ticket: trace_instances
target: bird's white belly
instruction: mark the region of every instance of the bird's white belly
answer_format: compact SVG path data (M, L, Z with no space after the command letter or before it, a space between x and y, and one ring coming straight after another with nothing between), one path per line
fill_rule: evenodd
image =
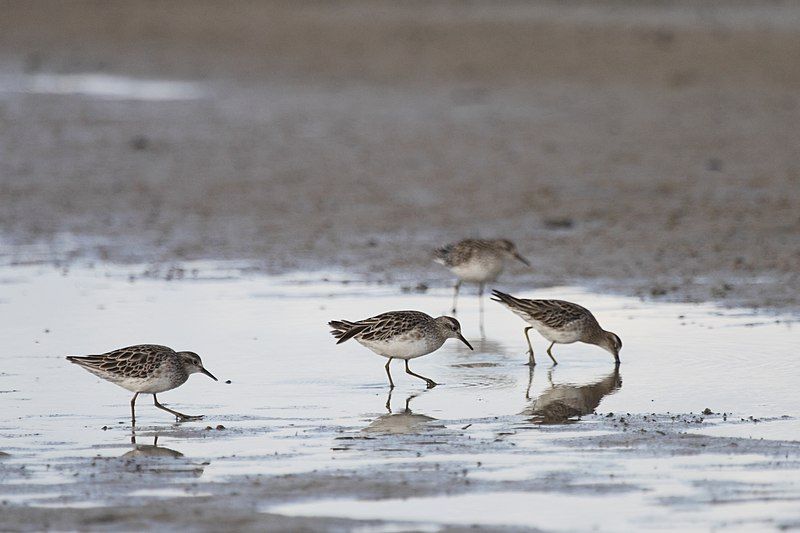
M502 260L479 261L474 260L463 264L454 266L450 269L459 279L463 281L480 283L490 281L495 281L503 269L503 264Z
M136 392L154 394L160 393L175 388L175 384L167 375L150 378L117 378L110 381L132 392Z
M372 341L359 339L357 341L377 354L388 358L411 359L428 354L438 349L441 345L436 346L424 338L417 339L408 339L385 341Z
M581 330L577 328L557 329L551 328L538 323L534 323L533 326L543 337L551 342L555 342L561 344L567 344L579 341L581 337Z

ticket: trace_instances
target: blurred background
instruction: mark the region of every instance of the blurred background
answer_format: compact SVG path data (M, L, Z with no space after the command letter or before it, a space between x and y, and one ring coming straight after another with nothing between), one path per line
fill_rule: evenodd
M449 276L430 261L430 248L467 236L510 237L534 263L534 270L517 272L524 283L590 282L655 298L720 299L757 306L797 307L800 280L800 5L795 2L702 1L495 2L434 1L213 1L6 1L0 3L0 232L5 261L107 261L151 263L206 259L242 259L265 271L338 270L385 281Z

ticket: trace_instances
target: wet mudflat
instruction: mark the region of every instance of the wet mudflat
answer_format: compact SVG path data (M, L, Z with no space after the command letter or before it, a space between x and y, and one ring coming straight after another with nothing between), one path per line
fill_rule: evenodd
M134 267L59 270L41 265L6 267L0 273L0 306L3 318L0 381L0 452L0 514L4 529L128 529L153 525L216 530L221 523L241 529L282 528L404 530L448 530L477 524L487 528L566 530L676 527L682 529L788 527L800 525L800 429L795 408L797 324L793 318L722 309L709 304L654 304L567 287L521 292L522 296L559 297L583 303L623 339L622 365L616 370L610 354L583 344L554 348L559 366L549 364L543 339L533 336L540 364L532 371L527 367L521 321L497 304L485 301L485 339L479 334L479 307L474 294L462 297L459 318L475 352L450 340L441 351L412 362L412 369L442 384L430 390L395 366L396 389L389 395L382 359L353 342L336 347L324 323L333 318L363 318L389 309L408 308L441 315L450 307L450 291L404 292L394 286L355 282L331 273L268 277L226 263L200 263L144 276ZM203 421L177 424L143 398L138 401L137 428L130 428L128 393L64 361L64 355L98 352L146 341L197 351L220 382L196 375L178 389L160 395L161 402L187 413L207 415Z

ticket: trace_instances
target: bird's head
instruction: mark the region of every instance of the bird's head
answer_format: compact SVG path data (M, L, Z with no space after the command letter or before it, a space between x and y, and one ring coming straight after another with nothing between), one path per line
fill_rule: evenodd
M185 370L188 374L197 373L201 373L206 375L218 382L218 379L205 369L199 355L190 351L182 351L176 353L180 358Z
M616 363L620 363L619 354L622 347L622 342L618 335L612 332L604 331L597 344L613 355Z
M530 262L518 252L515 244L511 241L507 239L497 239L493 241L496 248L502 252L509 257L513 258L518 260L527 266L530 266Z
M445 316L441 316L435 319L438 329L444 334L446 338L455 338L461 341L473 351L473 347L464 337L461 332L461 327L459 321L453 317Z

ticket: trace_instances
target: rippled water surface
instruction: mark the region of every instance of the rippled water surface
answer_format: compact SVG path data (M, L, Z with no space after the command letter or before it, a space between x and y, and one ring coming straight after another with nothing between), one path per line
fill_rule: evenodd
M336 346L325 324L333 318L359 319L392 309L418 309L437 316L450 306L450 290L408 293L393 287L323 280L323 275L265 277L224 265L199 265L170 279L128 276L129 269L81 269L64 272L41 266L8 267L0 271L0 313L3 317L0 380L0 450L11 455L1 461L4 485L0 498L8 503L76 508L168 497L203 497L214 484L244 476L300 474L345 468L351 471L465 464L463 479L476 483L531 482L530 488L434 495L402 500L406 495L363 498L297 498L260 505L260 512L438 524L528 525L542 527L621 529L665 518L674 504L684 525L742 525L797 518L800 471L795 460L779 468L762 456L715 454L666 458L641 453L624 455L622 445L588 454L571 444L575 438L601 438L627 431L627 419L610 426L607 417L696 417L696 424L680 432L711 436L796 440L798 325L790 318L721 310L711 305L654 304L567 287L540 289L519 295L575 300L592 309L605 328L617 332L624 341L619 370L608 353L588 345L555 346L559 366L550 365L544 339L532 334L540 363L531 374L527 366L522 321L495 302L485 301L485 339L480 336L477 298L463 295L459 317L474 352L452 339L437 353L412 361L411 369L442 384L429 391L398 364L392 369L397 388L389 395L382 359L354 342ZM130 393L65 362L64 355L97 353L136 343L157 343L198 352L219 383L197 374L179 389L159 395L160 401L185 413L207 415L203 421L176 424L147 397L139 398L134 445L128 416ZM158 486L92 490L92 483L69 466L99 459L117 459L123 472L131 463L160 473ZM733 514L720 513L720 507L691 505L709 496L704 484L718 484L730 496L728 482L769 487L781 495L769 502L744 498ZM552 492L542 480L568 476L570 488ZM580 516L557 521L577 505L585 510ZM410 516L402 510L412 504L417 513ZM500 504L508 513L489 513ZM715 415L700 415L708 407Z

